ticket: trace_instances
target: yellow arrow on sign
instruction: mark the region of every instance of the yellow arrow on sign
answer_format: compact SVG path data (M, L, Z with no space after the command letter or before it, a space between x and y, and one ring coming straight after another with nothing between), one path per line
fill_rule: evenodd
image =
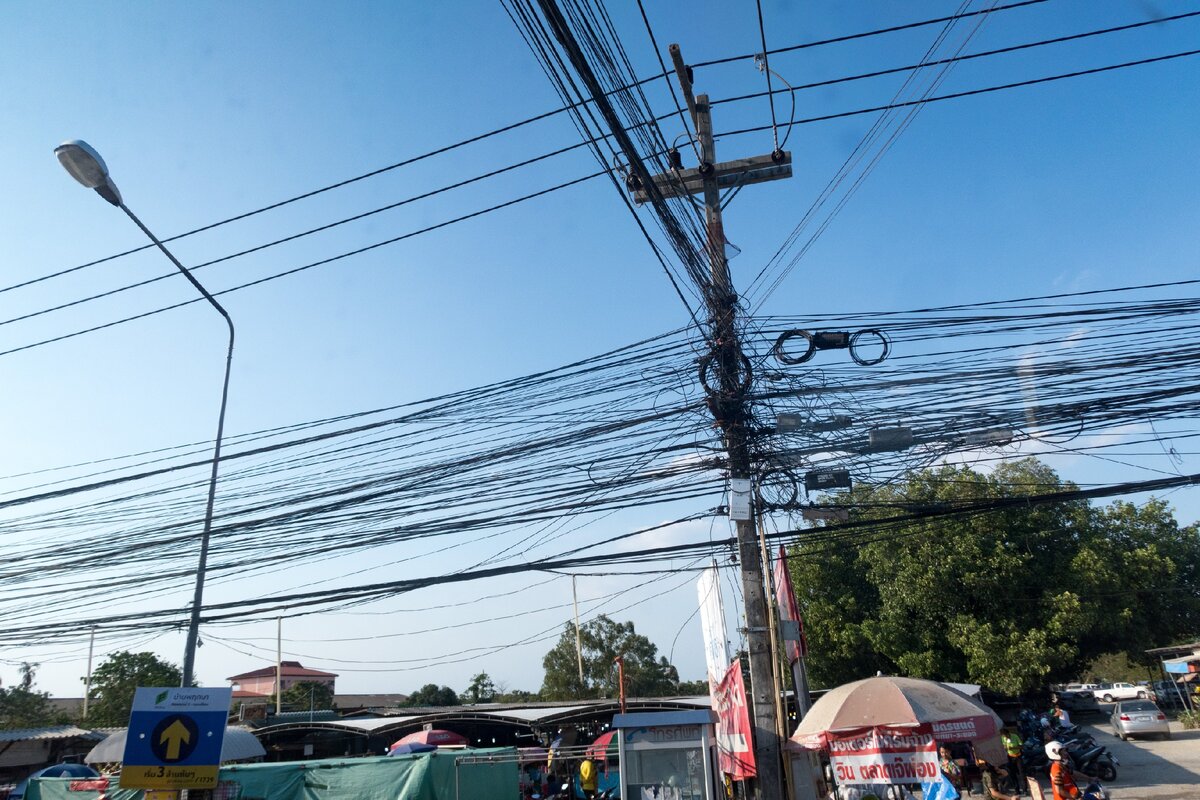
M165 743L167 747L164 761L176 761L180 759L180 750L182 745L190 742L191 733L181 720L177 719L164 730L160 737L160 744Z

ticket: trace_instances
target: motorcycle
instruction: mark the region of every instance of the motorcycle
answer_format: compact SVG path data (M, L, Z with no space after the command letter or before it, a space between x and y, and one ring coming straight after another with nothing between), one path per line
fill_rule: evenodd
M1063 741L1064 746L1074 768L1086 774L1098 776L1101 781L1110 782L1116 781L1119 762L1105 746L1097 744L1089 734L1084 733L1077 738ZM1028 775L1044 774L1048 772L1050 763L1040 739L1031 737L1023 744L1021 758L1024 773Z
M1091 781L1084 790L1080 800L1110 800L1110 795L1103 785L1096 781Z
M1073 750L1068 746L1067 752L1076 770L1089 775L1096 775L1101 781L1112 782L1116 780L1118 761L1104 745L1097 745L1092 747Z

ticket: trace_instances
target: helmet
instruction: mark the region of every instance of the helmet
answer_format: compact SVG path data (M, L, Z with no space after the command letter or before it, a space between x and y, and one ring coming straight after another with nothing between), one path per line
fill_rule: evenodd
M1064 748L1061 742L1053 741L1045 745L1045 751L1047 756L1050 760L1059 761L1063 759L1063 750Z

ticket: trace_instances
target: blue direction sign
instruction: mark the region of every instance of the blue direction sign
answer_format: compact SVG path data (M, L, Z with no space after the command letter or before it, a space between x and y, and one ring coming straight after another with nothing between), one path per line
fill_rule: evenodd
M223 741L233 688L140 688L136 690L127 736L120 782L121 788L148 789L200 789L216 787Z

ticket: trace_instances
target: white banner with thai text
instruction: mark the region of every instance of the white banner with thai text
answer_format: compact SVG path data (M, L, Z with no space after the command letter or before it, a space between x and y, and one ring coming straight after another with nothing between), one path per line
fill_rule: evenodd
M853 734L830 735L827 741L835 780L839 784L911 784L935 780L939 772L937 746L932 733L927 725L919 728L887 727L868 728Z
M711 567L702 572L697 584L702 631L710 690L710 694L724 677L730 662L728 653L724 614L719 581L719 573L715 567Z

